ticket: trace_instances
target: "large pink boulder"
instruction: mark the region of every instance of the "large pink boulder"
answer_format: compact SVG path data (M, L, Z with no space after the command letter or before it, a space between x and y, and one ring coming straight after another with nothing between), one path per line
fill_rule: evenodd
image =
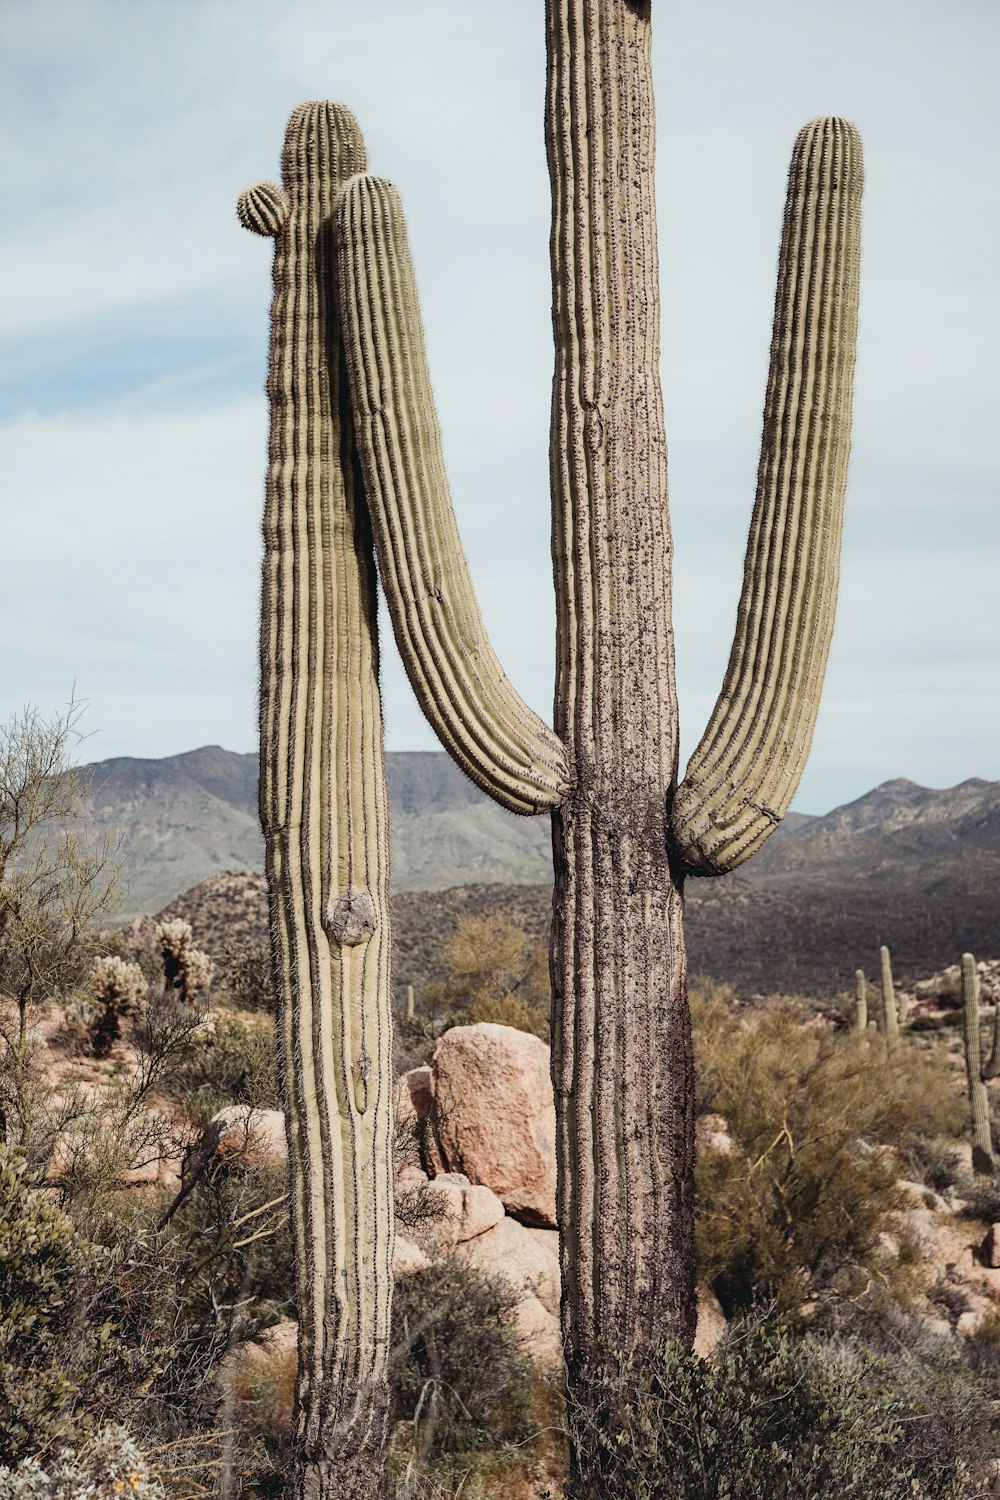
M549 1228L556 1227L555 1115L551 1082L549 1049L538 1037L494 1022L448 1029L438 1041L433 1060L434 1121L437 1144L446 1170L466 1174L472 1183L487 1185L504 1202L507 1212L526 1224Z
M508 1216L486 1231L457 1245L456 1253L462 1261L489 1275L504 1277L522 1294L514 1313L514 1319L525 1352L548 1364L557 1364L562 1357L559 1315L560 1276L556 1245L545 1243L541 1236L546 1232L530 1229Z

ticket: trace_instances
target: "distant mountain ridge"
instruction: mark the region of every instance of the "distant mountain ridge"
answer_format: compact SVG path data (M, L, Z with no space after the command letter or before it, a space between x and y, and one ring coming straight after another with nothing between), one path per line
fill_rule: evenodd
M161 759L113 758L86 767L91 779L90 805L97 825L121 833L129 893L124 914L131 916L158 911L177 895L210 876L229 870L262 871L263 853L257 814L258 756L210 746ZM547 819L518 818L489 800L454 765L444 752L388 752L386 760L390 802L391 880L394 890L439 889L472 882L534 883L551 879L550 835Z
M974 778L942 792L895 779L820 818L790 813L776 837L733 876L687 882L688 938L692 967L750 990L824 993L848 983L856 966L871 966L879 944L889 942L900 974L928 973L952 963L963 950L992 954L1000 937L1000 784ZM463 910L515 910L533 931L547 925L552 865L547 818L517 818L495 805L458 771L443 752L400 752L387 754L392 849L391 882L398 914L396 977L421 981L448 925ZM93 808L99 824L123 831L130 887L127 915L159 912L192 889L228 871L261 872L263 864L256 809L257 757L205 747L161 760L115 759L93 765Z

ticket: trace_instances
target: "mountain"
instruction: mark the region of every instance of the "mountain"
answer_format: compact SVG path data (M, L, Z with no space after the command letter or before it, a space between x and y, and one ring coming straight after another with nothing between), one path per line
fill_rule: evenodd
M966 949L984 957L996 952L1000 935L1000 784L974 778L943 792L893 780L820 818L790 813L776 836L739 872L717 879L690 879L685 892L690 970L733 983L740 992L828 994L849 986L857 966L875 974L879 944L890 944L897 976L909 980L945 967ZM549 923L551 868L547 819L515 818L486 799L440 751L388 754L396 981L421 986L436 965L441 939L463 912L509 911L540 936ZM257 758L209 747L159 761L115 760L93 766L93 804L99 821L124 831L132 914L174 908L220 932L237 909L250 927L263 924L263 885L258 879L253 894L224 871L263 869L255 806Z
M91 811L98 827L122 834L128 894L125 917L158 911L177 895L213 874L229 870L263 871L263 852L257 820L257 757L212 746L161 759L114 758L89 765ZM527 883L551 879L550 835L547 820L516 817L489 800L460 772L443 752L399 752L386 755L390 805L391 879L394 890L444 888L469 882Z

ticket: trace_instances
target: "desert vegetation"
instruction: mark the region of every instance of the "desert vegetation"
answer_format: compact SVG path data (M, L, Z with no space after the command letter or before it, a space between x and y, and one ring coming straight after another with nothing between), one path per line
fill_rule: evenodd
M695 1355L666 1336L651 1361L611 1369L567 1412L559 1372L523 1313L541 1294L536 1275L469 1259L456 1222L496 1197L485 1184L477 1207L434 1149L460 1133L401 1112L393 1148L398 1244L389 1364L389 1484L400 1497L555 1495L566 1479L571 1424L584 1424L618 1493L645 1497L855 1495L962 1497L988 1493L999 1453L1000 1325L990 1226L1000 1219L1000 1193L992 1176L974 1173L966 1059L970 982L969 966L908 1005L897 1045L855 1023L853 994L832 997L822 1011L785 996L753 1003L709 982L692 986L692 1016L699 1082L697 1274L713 1335ZM76 905L50 909L49 943L59 962L26 997L5 985L0 1050L4 1132L0 1155L0 1495L278 1496L292 1449L297 1317L281 1091L264 951L251 933L211 956L182 918L138 928L131 940L109 923L112 883L104 876L107 899L78 921ZM512 921L465 919L441 947L436 980L398 1020L401 1068L432 1075L443 1037L502 1032L543 1050L546 979L537 944ZM6 728L22 803L64 809L76 783L56 725L30 718ZM65 859L60 823L37 819L30 870ZM4 914L23 897L17 857L0 882ZM74 869L92 856L85 825L76 827ZM70 782L43 804L33 777ZM500 1223L523 1237L556 1231L524 1229L499 1204ZM992 1131L1000 1135L992 1088L985 1084ZM21 973L11 946L6 974Z

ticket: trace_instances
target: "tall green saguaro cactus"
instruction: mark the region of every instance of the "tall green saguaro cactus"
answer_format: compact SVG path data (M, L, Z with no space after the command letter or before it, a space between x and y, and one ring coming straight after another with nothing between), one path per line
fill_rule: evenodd
M243 194L237 209L245 226L275 239L268 393L271 417L265 512L261 639L261 818L265 839L280 1042L284 1062L300 1334L296 1419L297 1492L311 1500L353 1500L381 1494L388 1405L387 1370L391 1289L392 1210L387 803L377 671L375 573L368 519L360 488L338 338L330 234L334 201L345 180L365 166L363 143L354 117L338 105L306 104L292 115L285 138L282 187L263 183Z
M337 300L357 447L378 567L398 645L416 695L446 748L476 782L514 812L552 814L555 882L551 959L564 1342L571 1393L578 1402L621 1360L641 1366L669 1332L690 1341L695 1321L693 1231L694 1091L682 916L685 877L725 873L749 858L779 823L796 789L812 736L833 623L848 452L858 293L861 148L855 128L834 116L813 121L799 133L789 174L757 490L733 648L718 703L679 789L666 453L661 387L649 0L547 0L547 148L552 188L551 250L555 360L550 452L557 621L555 731L527 708L505 677L485 634L451 510L402 209L394 187L365 173L350 178L335 204ZM311 1085L303 1082L311 1004L300 997L302 1026L287 1042L293 1089L319 1088L321 1063L333 1079L350 1079L348 1041L314 1044ZM367 556L350 477L348 422L341 413L337 447L345 476L344 569L363 580ZM309 1190L342 1195L349 1223L361 1193L300 1147L294 1168ZM572 1493L611 1495L598 1460L578 1433L573 1450ZM369 794L356 759L343 760L337 807ZM306 1407L330 1372L300 1377L300 1431L311 1431ZM288 714L302 674L281 644L289 681L278 714ZM381 1089L388 1060L371 1045L372 1081ZM289 895L287 923L300 921L306 890ZM295 496L295 448L281 470ZM316 979L288 970L289 994ZM304 594L310 570L290 564ZM299 1256L311 1254L308 1227L298 1242ZM367 948L386 930L381 910ZM349 1037L349 1007L334 1007ZM303 1336L304 1367L315 1346Z
M972 1153L972 1165L976 1172L993 1175L995 1168L988 1092L983 1077L979 1003L979 979L973 954L965 953L961 959L961 980L964 1042L973 1136Z

